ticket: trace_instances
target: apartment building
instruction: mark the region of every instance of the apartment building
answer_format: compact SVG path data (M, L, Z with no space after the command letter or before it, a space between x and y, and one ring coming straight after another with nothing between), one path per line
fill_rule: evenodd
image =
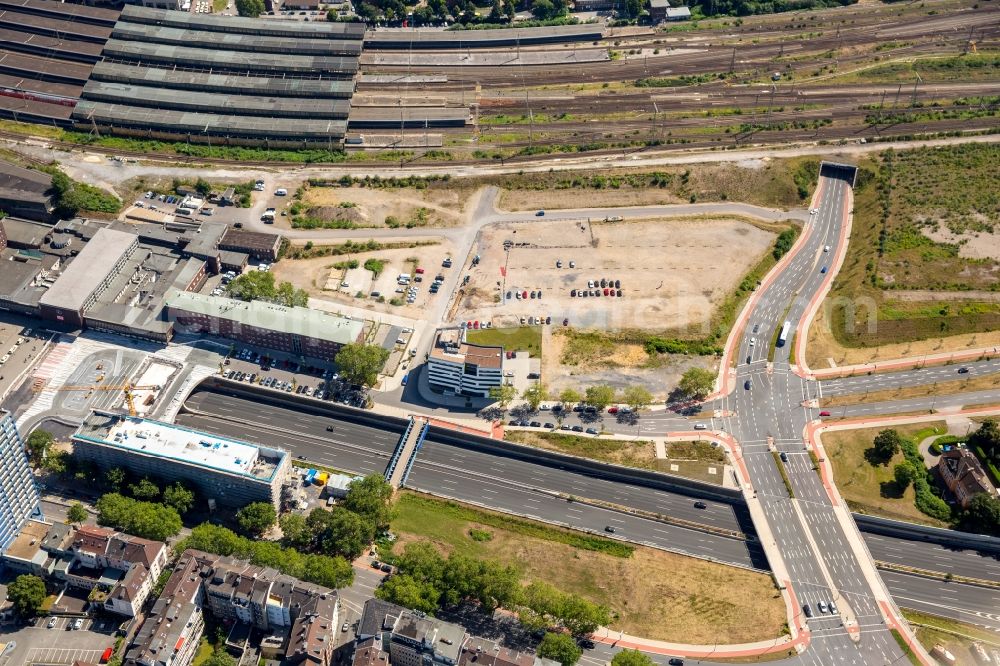
M427 362L428 380L432 388L450 395L462 395L480 397L488 397L491 388L501 386L503 381L504 348L469 344L464 340L464 329L441 329L436 334L434 344Z

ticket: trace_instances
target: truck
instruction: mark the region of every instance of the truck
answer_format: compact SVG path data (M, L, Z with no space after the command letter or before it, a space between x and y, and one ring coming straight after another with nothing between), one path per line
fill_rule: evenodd
M274 223L276 211L275 208L267 208L260 218L266 223Z

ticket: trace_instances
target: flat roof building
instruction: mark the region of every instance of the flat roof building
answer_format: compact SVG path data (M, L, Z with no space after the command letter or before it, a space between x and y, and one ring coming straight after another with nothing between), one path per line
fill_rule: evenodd
M10 413L0 408L0 489L0 552L6 550L29 520L40 520L42 515L39 497L23 441Z
M52 185L52 177L47 173L18 166L5 161L0 161L0 209L8 215L46 222L53 220L53 204L48 193Z
M82 327L84 313L94 304L102 293L120 273L128 260L138 248L138 238L135 234L103 228L99 230L75 259L71 261L56 281L39 300L39 312L43 318L63 322Z
M86 419L73 436L74 454L82 459L91 461L103 468L124 467L139 475L153 475L168 481L182 480L191 483L206 497L226 506L241 507L252 502L265 501L280 507L282 487L290 469L289 454L281 449L263 447L153 420L94 411Z
M428 360L428 380L433 387L448 394L488 397L490 388L501 386L503 382L503 367L504 351L503 347L482 346L467 343L464 339L464 329L442 329L437 332Z
M205 333L239 341L245 343L319 359L331 359L342 346L360 341L363 334L364 322L303 307L288 307L264 301L244 301L183 291L173 291L166 297L165 314L179 332Z

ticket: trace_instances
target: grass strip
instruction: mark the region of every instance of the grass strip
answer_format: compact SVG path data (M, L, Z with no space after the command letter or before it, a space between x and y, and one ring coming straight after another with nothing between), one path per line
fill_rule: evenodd
M597 536L583 534L533 521L462 505L452 501L442 500L412 493L408 493L400 496L399 503L407 505L407 511L423 510L427 512L429 519L433 519L435 515L445 514L455 518L487 525L526 536L565 544L575 548L603 553L622 558L630 558L634 552L633 547L623 543Z
M785 468L780 459L780 454L776 451L771 451L772 456L783 480L790 498L795 498L794 492Z
M902 651L907 657L910 663L916 666L922 666L922 662L917 657L903 636L897 629L893 628L891 632L894 638Z

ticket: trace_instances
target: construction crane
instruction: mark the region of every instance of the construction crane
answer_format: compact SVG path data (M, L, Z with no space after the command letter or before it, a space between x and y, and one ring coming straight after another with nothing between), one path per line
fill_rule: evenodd
M59 387L54 390L61 391L123 391L130 416L136 416L137 414L134 403L134 396L133 392L139 390L160 390L162 387L158 385L135 385L127 383L119 385L67 385Z

